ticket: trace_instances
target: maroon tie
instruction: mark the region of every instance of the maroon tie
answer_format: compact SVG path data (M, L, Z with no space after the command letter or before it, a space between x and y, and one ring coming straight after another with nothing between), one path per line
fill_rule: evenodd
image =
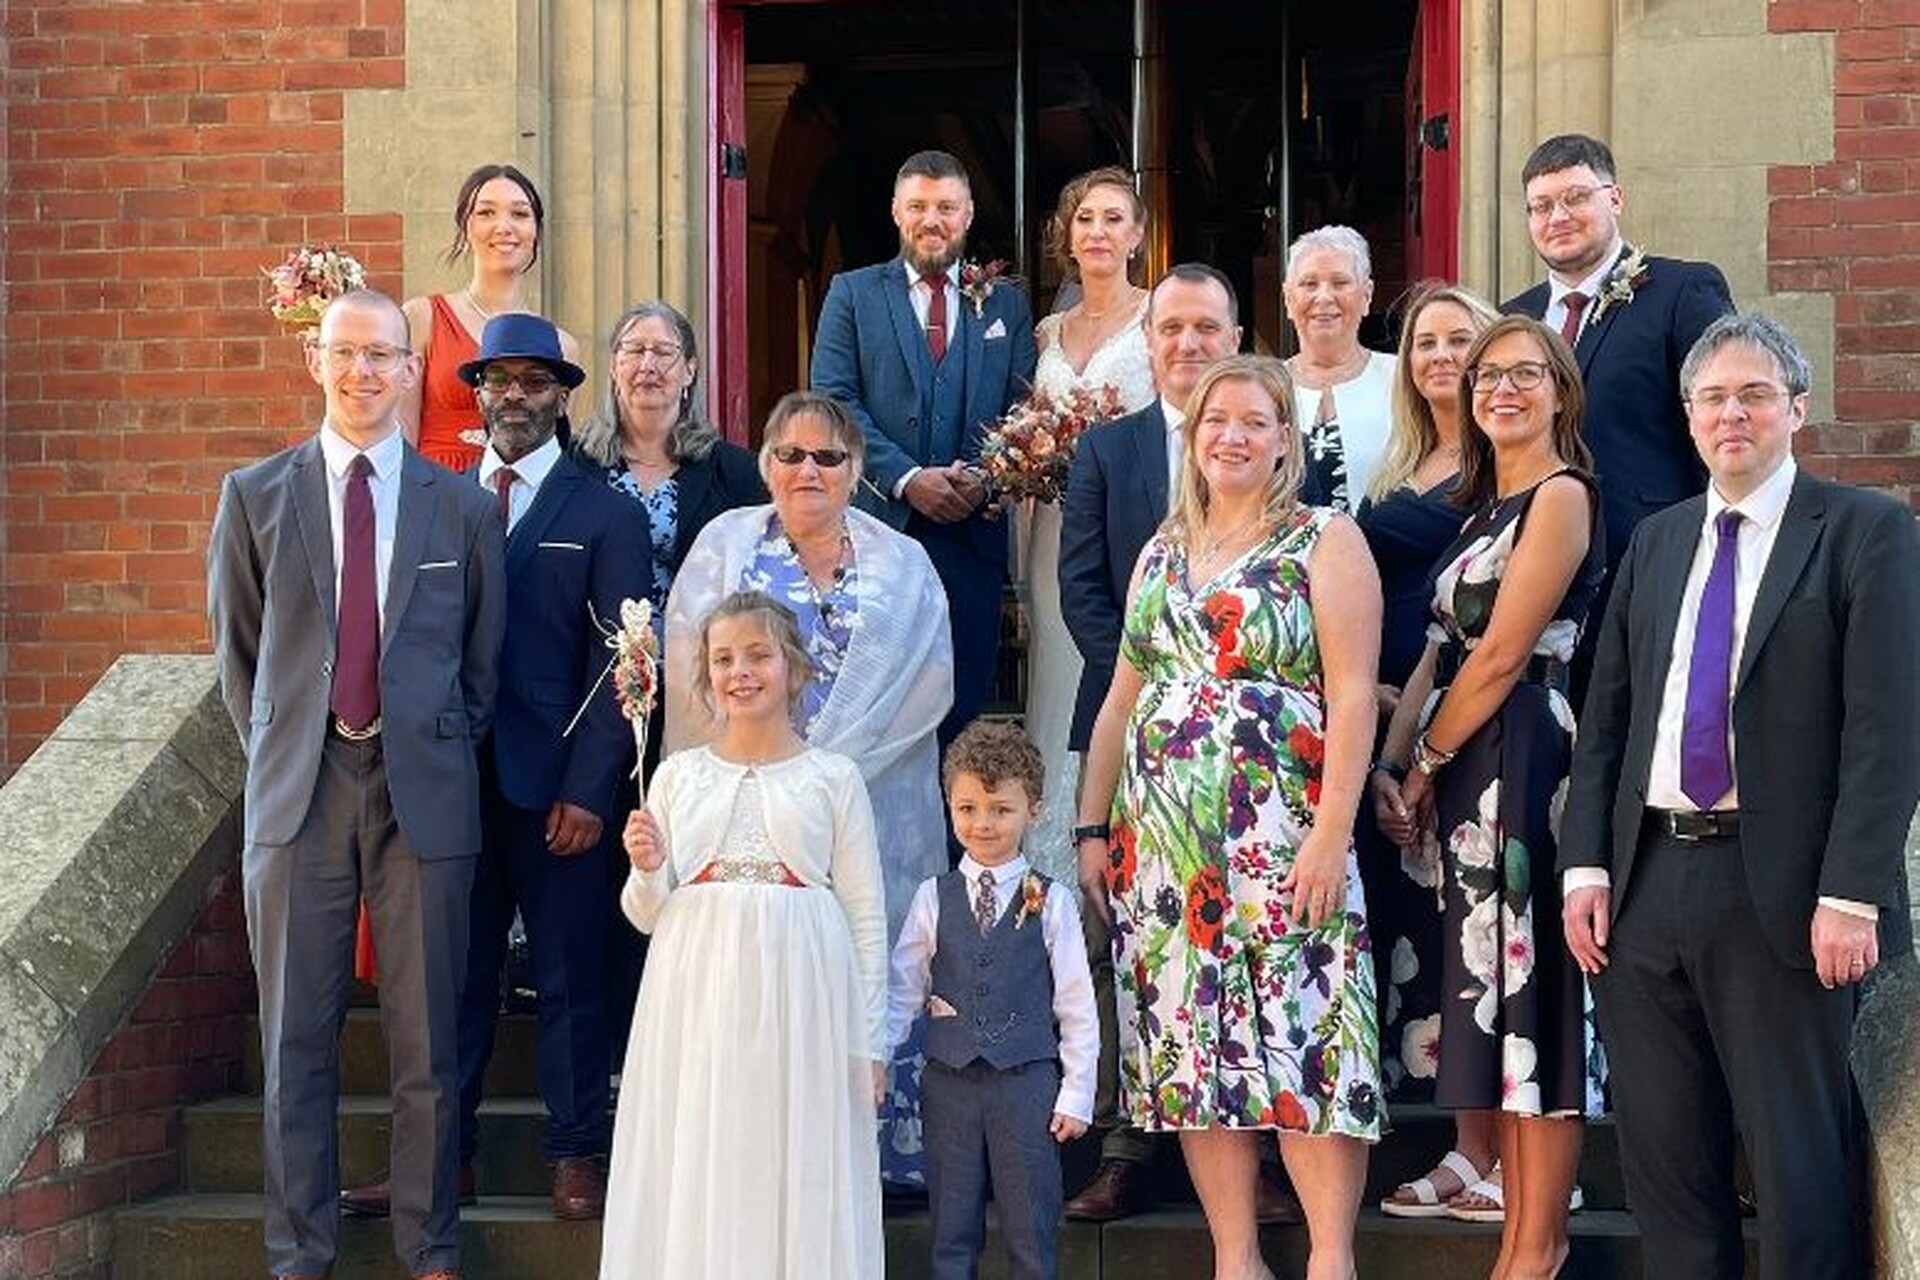
M374 469L365 454L356 454L349 468L343 516L342 555L335 664L330 701L331 711L348 730L367 730L379 718L379 616L376 587L375 520L369 477Z
M930 272L922 275L921 279L930 290L927 330L930 352L933 363L938 364L943 360L948 341L946 288L948 281L946 272Z
M1580 330L1582 316L1590 299L1585 294L1576 291L1567 293L1563 300L1566 310L1560 332L1570 350L1574 347Z
M504 527L511 528L511 490L517 474L509 467L503 467L495 473L495 481L499 515Z

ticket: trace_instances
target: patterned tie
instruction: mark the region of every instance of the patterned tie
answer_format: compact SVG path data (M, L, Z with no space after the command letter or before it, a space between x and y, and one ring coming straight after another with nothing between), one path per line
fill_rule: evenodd
M1576 291L1567 293L1563 300L1566 311L1560 332L1570 350L1575 346L1580 330L1582 317L1590 299L1585 294Z
M978 887L975 900L975 913L980 932L984 936L991 930L998 917L998 910L994 878L992 870L983 870L978 877Z
M1734 580L1740 511L1727 509L1716 518L1717 542L1713 561L1702 592L1690 665L1682 732L1681 789L1702 811L1712 809L1733 786L1728 739L1734 615Z
M946 272L926 272L920 277L930 290L930 298L927 325L927 333L932 362L937 365L943 360L948 343L946 289L948 282Z
M511 467L503 467L495 473L495 481L499 515L504 528L511 528L511 489L517 477Z
M365 454L357 454L350 465L343 516L342 556L334 674L330 694L330 710L349 730L364 730L379 717L378 650L378 614L375 554L375 518L369 478L374 469Z

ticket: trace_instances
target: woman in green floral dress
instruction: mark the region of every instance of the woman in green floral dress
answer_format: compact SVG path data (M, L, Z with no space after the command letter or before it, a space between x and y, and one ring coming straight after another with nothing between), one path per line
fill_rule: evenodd
M1132 1119L1147 1129L1177 1130L1214 1239L1216 1280L1264 1278L1254 1221L1259 1130L1275 1130L1312 1233L1311 1280L1342 1280L1353 1275L1352 1234L1370 1143L1381 1133L1374 978L1352 830L1374 728L1374 677L1382 601L1364 538L1348 518L1296 501L1303 457L1285 367L1265 357L1234 357L1214 365L1193 389L1174 511L1136 565L1118 669L1093 733L1082 803L1081 879L1093 909L1113 919L1124 1101Z

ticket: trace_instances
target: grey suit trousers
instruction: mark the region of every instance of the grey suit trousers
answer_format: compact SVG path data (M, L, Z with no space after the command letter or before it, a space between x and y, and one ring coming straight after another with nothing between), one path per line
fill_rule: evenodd
M475 859L419 860L407 845L393 816L380 741L349 742L330 735L325 743L311 807L292 843L282 846L249 845L243 857L243 885L252 957L258 978L264 1071L263 1157L266 1193L265 1234L269 1263L274 1273L328 1274L337 1250L339 1176L337 1154L338 1041L351 989L359 900L367 902L380 971L382 1021L391 1060L392 1231L397 1257L415 1275L459 1266L457 1089L457 1016L467 948L467 907Z

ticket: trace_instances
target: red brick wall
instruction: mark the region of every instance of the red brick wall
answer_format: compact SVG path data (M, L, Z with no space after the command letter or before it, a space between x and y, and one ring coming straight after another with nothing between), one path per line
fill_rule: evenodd
M159 971L142 1000L103 1051L27 1161L15 1185L0 1195L0 1275L63 1280L109 1280L112 1209L179 1186L182 1106L241 1091L244 1038L257 1003L237 870L228 879Z
M1833 420L1810 426L1812 465L1825 475L1902 494L1920 511L1920 260L1920 0L1774 0L1769 10L1770 31L1836 32L1833 162L1809 166L1775 166L1770 173L1769 259L1772 290L1829 293L1835 297L1836 355L1833 373Z
M1 582L5 582L0 777L8 776L119 653L204 648L203 548L222 473L309 430L320 404L291 337L280 334L264 310L261 271L302 241L337 241L362 260L377 287L399 288L401 218L343 214L343 89L403 85L403 0L11 0L4 5L6 187L0 276L8 290L0 371Z

